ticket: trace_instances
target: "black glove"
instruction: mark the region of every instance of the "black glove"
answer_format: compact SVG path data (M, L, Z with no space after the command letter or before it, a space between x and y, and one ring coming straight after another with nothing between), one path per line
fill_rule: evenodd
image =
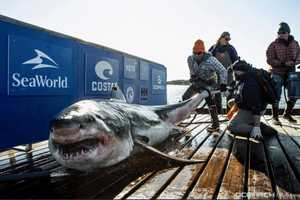
M221 92L225 92L227 89L227 85L225 84L221 84L220 86L220 90Z

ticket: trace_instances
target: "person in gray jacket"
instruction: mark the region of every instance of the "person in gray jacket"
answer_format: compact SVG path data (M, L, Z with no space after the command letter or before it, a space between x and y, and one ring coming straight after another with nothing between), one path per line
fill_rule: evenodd
M222 93L226 91L227 75L227 71L221 63L214 57L209 53L205 52L205 47L203 41L199 39L195 43L193 49L193 54L189 56L187 60L190 72L190 79L191 85L183 95L182 98L184 100L188 99L196 93L204 89L213 90L220 89ZM219 131L219 122L218 117L217 108L214 102L214 96L206 98L209 109L210 114L212 119L212 125L206 129L210 132L215 132Z
M228 81L227 86L231 87L230 91L231 91L230 95L226 97L227 103L232 97L233 90L235 83L233 79L233 73L230 67L233 63L239 59L237 52L234 46L229 43L231 39L230 34L229 32L223 32L219 38L218 39L216 44L212 46L209 50L209 52L211 52L213 56L217 58L227 70L228 72ZM222 103L222 99L221 94L216 94L216 95L215 99L218 110L219 113L223 113Z

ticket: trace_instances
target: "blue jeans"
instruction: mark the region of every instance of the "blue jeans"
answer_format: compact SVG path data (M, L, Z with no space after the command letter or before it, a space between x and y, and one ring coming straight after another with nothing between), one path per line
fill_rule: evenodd
M278 103L280 100L282 91L282 87L286 84L286 81L284 75L281 75L273 73L272 72L271 76L275 83L275 88L278 95ZM290 93L288 90L287 100L294 102L296 102L296 99L290 97L289 94Z

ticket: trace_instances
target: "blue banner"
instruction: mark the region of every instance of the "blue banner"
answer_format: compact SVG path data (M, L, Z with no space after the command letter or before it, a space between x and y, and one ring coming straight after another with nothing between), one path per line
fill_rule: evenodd
M140 88L140 98L139 103L142 104L147 104L149 100L149 97L150 93L149 89L147 85L142 85L141 83Z
M8 95L71 95L73 86L73 77L72 54L72 49L51 44L41 40L30 39L17 36L9 35L8 57Z
M124 56L124 78L131 79L136 79L137 75L136 77L138 67L138 63L137 59L128 57L126 56Z
M153 68L152 69L152 94L161 94L165 93L166 87L166 75L165 71Z
M86 66L85 70L86 80L85 85L86 95L110 95L111 93L111 88L115 85L116 85L119 79L119 60L111 56L98 52L100 53L86 54Z
M136 103L136 99L137 95L135 86L132 84L124 83L124 94L126 98L127 103Z
M140 80L144 80L148 81L149 79L149 73L150 75L149 71L150 67L149 69L149 63L141 60L140 63Z

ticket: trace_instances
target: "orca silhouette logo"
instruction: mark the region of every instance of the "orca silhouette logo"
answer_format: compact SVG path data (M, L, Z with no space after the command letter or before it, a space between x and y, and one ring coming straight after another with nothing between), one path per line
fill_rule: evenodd
M33 58L22 63L23 64L37 64L31 69L36 70L34 69L49 68L53 68L57 69L58 68L58 64L51 58L46 54L40 50L36 49L33 50L36 52L37 56ZM43 60L48 60L48 61L53 64L48 64L42 63L45 61Z
M105 80L111 79L110 78L110 77L106 77L108 76L103 73L106 71L107 71L107 75L108 73L111 77L113 75L113 68L109 62L105 61L100 61L96 64L95 69L96 74L100 79Z

